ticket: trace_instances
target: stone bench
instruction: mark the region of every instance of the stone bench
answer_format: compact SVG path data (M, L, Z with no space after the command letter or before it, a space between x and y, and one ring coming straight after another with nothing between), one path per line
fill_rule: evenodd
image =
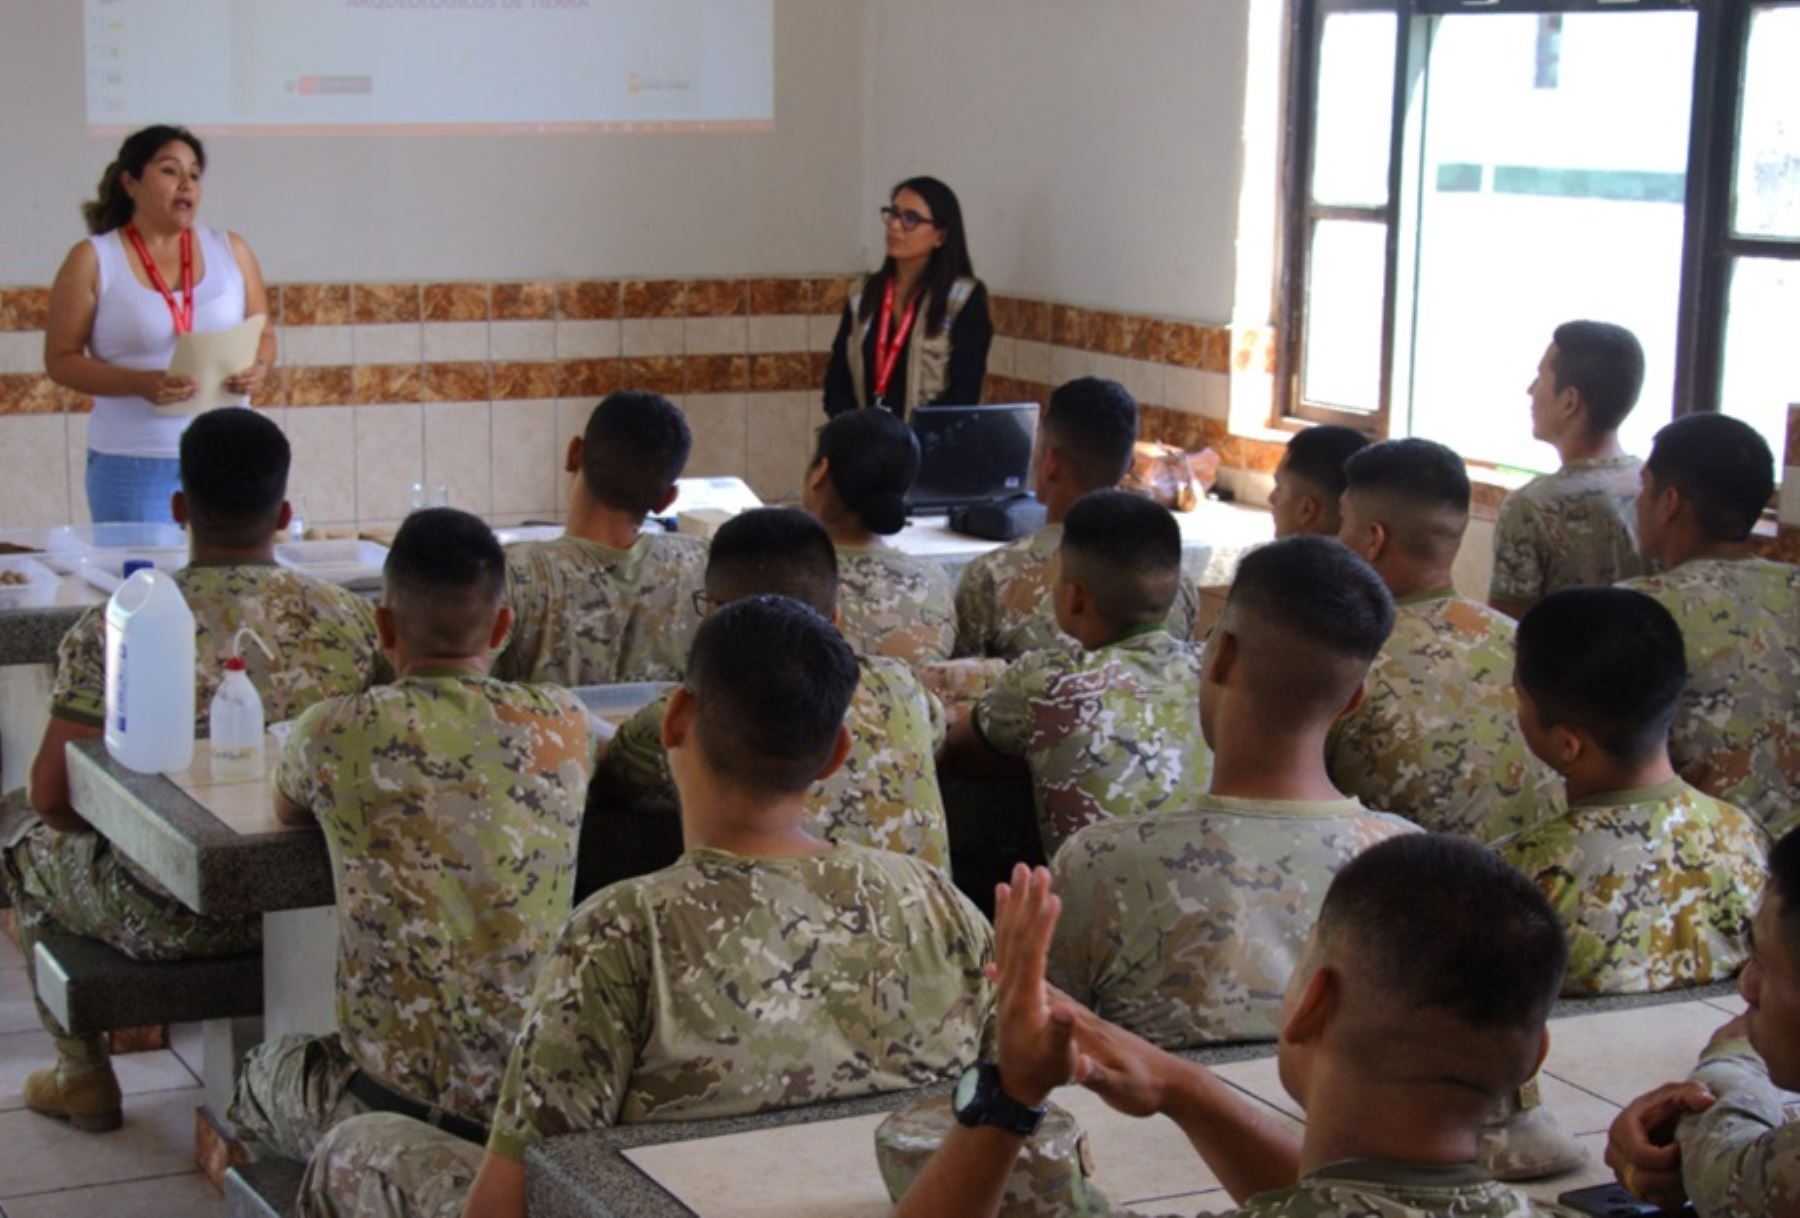
M293 1160L274 1158L235 1166L225 1174L224 1191L227 1218L295 1218L298 1212L297 1201L305 1165Z
M98 1034L125 1028L260 1016L263 1008L263 963L260 951L232 957L157 963L136 961L100 941L75 935L51 934L38 940L33 964L41 1000L60 1024L74 1035Z

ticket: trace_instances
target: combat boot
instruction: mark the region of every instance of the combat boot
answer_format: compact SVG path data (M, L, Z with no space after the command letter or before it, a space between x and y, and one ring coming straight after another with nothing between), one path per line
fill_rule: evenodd
M24 1099L28 1108L43 1115L69 1121L75 1128L88 1132L103 1132L118 1129L122 1123L121 1091L107 1054L97 1039L56 1037L58 1056L56 1064L31 1073L24 1084Z
M1571 1171L1586 1162L1587 1152L1543 1105L1536 1077L1502 1103L1499 1110L1479 1132L1478 1164L1491 1178L1501 1181L1531 1180Z

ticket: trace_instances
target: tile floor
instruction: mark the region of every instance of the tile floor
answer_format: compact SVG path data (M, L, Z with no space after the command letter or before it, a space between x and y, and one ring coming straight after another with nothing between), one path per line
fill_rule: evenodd
M171 1050L120 1056L115 1063L125 1097L125 1127L107 1134L86 1134L24 1110L21 1090L26 1074L51 1060L51 1045L33 1010L24 961L11 941L0 935L0 1218L223 1218L224 1201L193 1163L194 1111L204 1096L198 1079L200 1040L197 1024L176 1029Z

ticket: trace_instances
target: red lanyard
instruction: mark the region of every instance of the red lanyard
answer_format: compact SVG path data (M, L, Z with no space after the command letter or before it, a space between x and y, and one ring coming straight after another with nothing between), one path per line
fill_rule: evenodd
M902 316L897 333L890 335L890 324L892 317L895 293L894 280L890 277L885 286L883 303L877 319L875 385L874 403L878 405L883 403L901 352L905 345L913 323L919 298L915 295Z
M180 238L181 288L182 300L179 305L151 256L142 238L133 225L126 225L124 232L139 257L152 284L162 295L170 311L177 335L191 332L193 327L194 308L192 241L192 229L184 229Z

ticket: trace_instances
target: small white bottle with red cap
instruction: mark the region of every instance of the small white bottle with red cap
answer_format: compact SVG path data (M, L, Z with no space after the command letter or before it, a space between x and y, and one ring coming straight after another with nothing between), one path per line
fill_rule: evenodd
M225 661L223 678L212 699L209 712L209 730L213 777L222 781L261 780L265 772L264 743L265 733L264 710L260 696L249 677L246 663L238 646L246 634L268 655L272 656L267 646L253 631L245 628L233 640L233 653Z

